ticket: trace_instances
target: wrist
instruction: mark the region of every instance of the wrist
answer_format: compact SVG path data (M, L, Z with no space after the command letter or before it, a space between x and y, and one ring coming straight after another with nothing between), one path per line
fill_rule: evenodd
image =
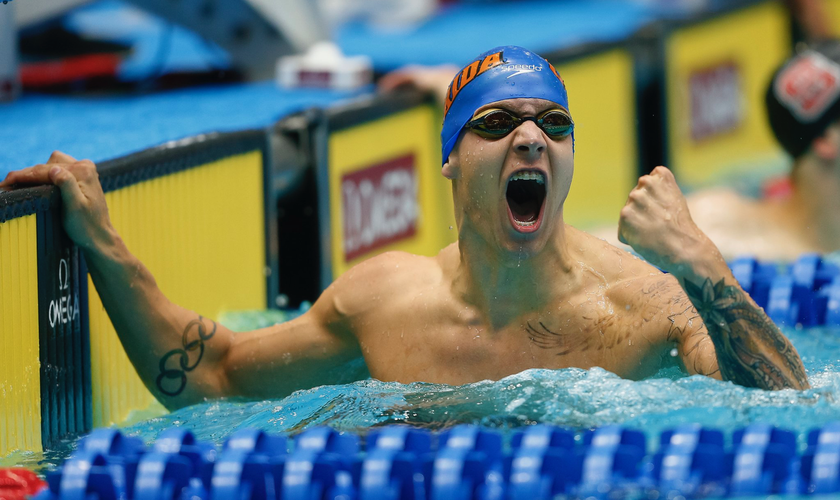
M730 274L728 265L718 249L711 240L703 234L682 244L679 251L674 254L666 271L680 279L689 279L693 281L709 278L716 281Z
M92 264L96 262L109 261L119 261L121 255L127 252L127 248L118 233L110 226L101 229L98 234L83 245L79 245L88 263Z

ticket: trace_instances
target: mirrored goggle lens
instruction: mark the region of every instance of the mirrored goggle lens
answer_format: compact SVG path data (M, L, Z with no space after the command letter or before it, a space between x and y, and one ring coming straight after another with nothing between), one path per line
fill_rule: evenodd
M483 132L493 135L504 135L509 133L517 126L517 122L513 116L503 111L494 111L480 118L480 122L476 124L475 128Z
M570 134L573 129L573 122L570 116L565 113L558 111L549 111L538 120L541 127L549 136L556 137L562 137Z

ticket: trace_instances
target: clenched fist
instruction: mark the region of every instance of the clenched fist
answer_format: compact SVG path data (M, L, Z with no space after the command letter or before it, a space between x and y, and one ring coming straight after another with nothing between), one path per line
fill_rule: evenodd
M651 173L640 178L637 185L630 193L626 204L620 212L618 235L620 241L630 246L648 261L666 271L679 276L691 271L691 263L709 256L708 252L719 253L714 245L709 239L694 223L690 215L685 198L669 168L658 166Z
M68 235L80 248L89 250L95 248L97 243L114 234L109 217L104 195L94 163L88 160L78 160L59 151L54 151L46 163L37 165L9 173L3 182L0 182L0 187L27 186L53 184L59 187L63 203L63 225Z

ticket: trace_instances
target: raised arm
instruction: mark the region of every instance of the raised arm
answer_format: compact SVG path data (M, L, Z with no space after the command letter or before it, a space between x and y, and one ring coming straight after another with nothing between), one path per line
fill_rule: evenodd
M651 174L640 178L638 185L631 191L619 221L619 239L655 265L672 274L679 282L705 325L705 331L713 344L722 377L744 386L775 390L784 388L807 389L809 385L802 363L795 349L777 327L741 288L715 245L692 221L686 202L671 172L663 167L657 167ZM695 325L691 332L684 332L684 350L697 346L694 356L702 356L709 349L700 349L704 330ZM689 356L685 364L709 362Z
M209 398L225 396L263 397L282 397L295 390L363 376L359 369L349 370L345 366L361 356L358 344L333 306L332 296L336 291L332 288L304 315L293 321L261 330L237 334L207 318L172 303L162 293L148 269L129 251L111 224L104 196L94 164L55 152L47 163L10 173L0 187L54 183L60 188L64 207L64 226L69 236L83 252L96 288L129 358L147 387L168 408L177 408Z

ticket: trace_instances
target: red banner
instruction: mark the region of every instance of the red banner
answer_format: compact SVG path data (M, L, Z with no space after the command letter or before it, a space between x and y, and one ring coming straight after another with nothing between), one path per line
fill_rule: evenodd
M375 249L412 236L416 233L418 212L417 189L417 180L413 155L407 155L368 168L343 175L341 184L343 213L343 229L345 261L350 261Z
M689 80L689 88L691 104L691 136L694 141L698 141L736 129L741 125L744 117L743 95L740 69L735 63L725 63L692 73Z

